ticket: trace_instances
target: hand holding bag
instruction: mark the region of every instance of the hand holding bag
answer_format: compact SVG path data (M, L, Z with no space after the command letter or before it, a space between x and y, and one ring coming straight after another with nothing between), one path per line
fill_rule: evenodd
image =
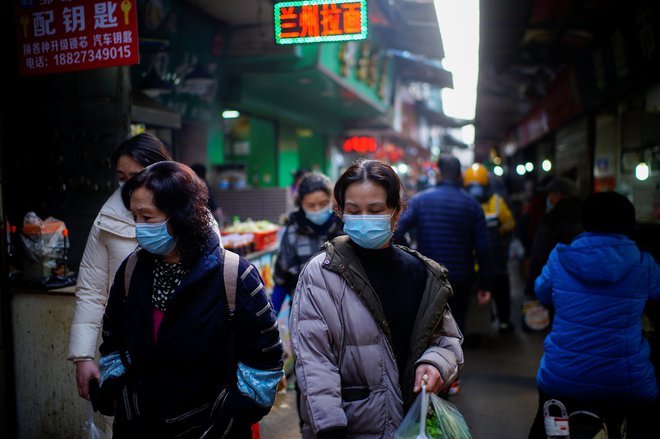
M395 439L416 439L420 438L423 431L427 439L473 439L465 420L455 405L445 400L434 394L428 394L422 390L415 400L395 433ZM421 420L426 420L423 429Z

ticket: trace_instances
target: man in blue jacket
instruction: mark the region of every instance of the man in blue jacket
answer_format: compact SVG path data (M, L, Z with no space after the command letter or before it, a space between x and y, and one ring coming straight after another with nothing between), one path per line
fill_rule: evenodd
M462 189L463 185L460 161L452 155L440 156L438 161L439 183L434 187L418 193L409 200L408 208L401 216L395 235L395 242L406 243L405 234L416 228L416 249L424 255L445 266L448 270L448 277L454 293L449 302L453 314L462 333L466 335L466 319L470 296L476 284L480 304L490 301L490 291L492 280L492 265L489 247L489 238L484 213L478 202ZM475 271L475 256L479 270Z

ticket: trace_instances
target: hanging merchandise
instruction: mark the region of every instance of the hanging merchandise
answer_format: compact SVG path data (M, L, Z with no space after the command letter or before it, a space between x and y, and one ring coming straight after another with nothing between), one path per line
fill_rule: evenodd
M28 212L24 218L21 234L21 242L24 250L23 273L24 282L46 287L61 287L75 284L75 276L68 268L67 264L68 260L69 238L68 230L64 222L50 216L43 221L35 212Z

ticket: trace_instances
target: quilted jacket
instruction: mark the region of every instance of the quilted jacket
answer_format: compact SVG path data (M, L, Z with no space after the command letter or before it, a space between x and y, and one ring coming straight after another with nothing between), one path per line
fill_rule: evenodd
M115 273L124 259L136 248L135 225L132 214L124 206L121 199L121 190L117 189L103 205L91 228L78 272L76 291L77 298L70 335L68 359L94 358L97 347L97 341L109 292Z
M446 383L452 382L463 363L462 336L446 304L452 290L446 279L446 269L433 261L410 249L399 247L417 257L426 265L428 273L425 289L411 338L410 353L405 370L399 372L393 351L389 327L378 298L369 283L367 275L354 252L347 236L340 236L324 245L324 249L305 266L298 282L292 312L292 342L296 360L296 378L301 390L301 412L304 423L303 438L314 438L318 432L346 426L348 437L373 438L392 437L403 418L404 410L413 400L414 370L419 363L430 363L438 369ZM403 390L399 384L399 373L404 373Z
M656 398L658 391L648 343L642 335L641 317L647 299L660 301L660 268L650 254L639 251L635 243L623 235L588 233L582 233L569 245L559 243L551 253L549 260L535 283L535 292L540 301L554 306L555 313L551 331L544 341L544 353L537 376L539 389L554 397L566 397L584 400L646 401Z

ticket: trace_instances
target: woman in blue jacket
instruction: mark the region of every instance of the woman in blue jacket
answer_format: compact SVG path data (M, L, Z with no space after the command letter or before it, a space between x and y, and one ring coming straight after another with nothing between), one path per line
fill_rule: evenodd
M647 340L642 335L642 316L647 299L660 302L660 268L651 255L640 251L629 237L635 226L635 209L628 199L614 192L592 194L583 204L582 223L584 230L570 245L558 244L551 253L548 261L535 283L535 293L542 303L554 306L555 312L552 328L544 343L544 352L537 375L539 394L539 407L529 438L545 438L543 409L544 403L550 399L557 399L565 405L568 413L580 410L594 412L605 420L610 438L619 438L622 425L626 426L628 438L643 437L644 428L653 428L652 413L658 414L658 389Z

